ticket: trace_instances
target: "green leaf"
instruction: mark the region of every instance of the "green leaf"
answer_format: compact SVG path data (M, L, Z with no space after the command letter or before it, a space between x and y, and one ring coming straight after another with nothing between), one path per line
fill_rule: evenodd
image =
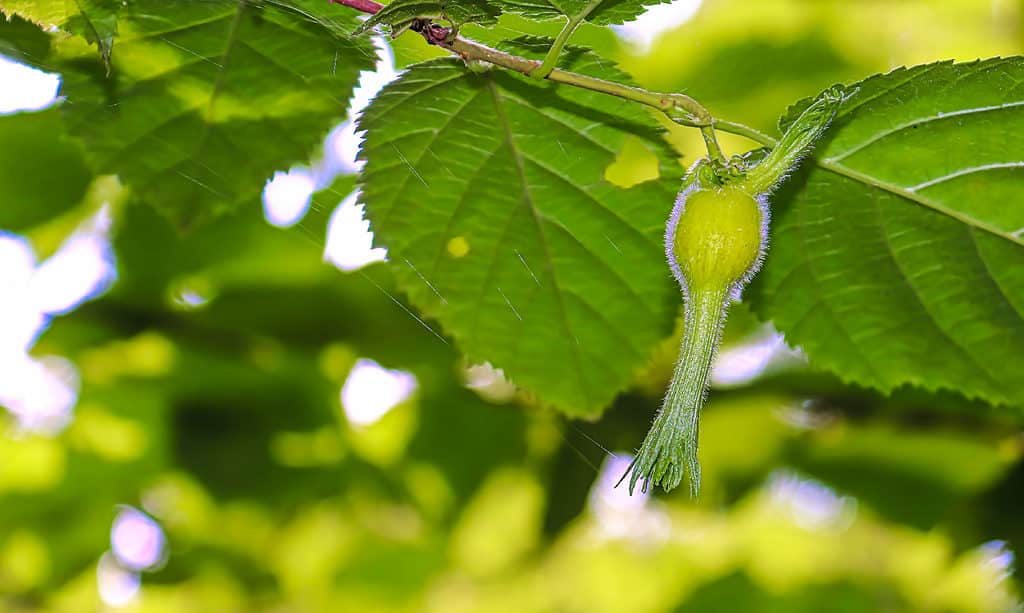
M121 6L120 2L108 0L76 0L77 4L82 7L82 11L71 15L64 25L65 30L81 36L88 42L97 46L106 67L110 71L114 37L117 35L117 13Z
M777 591L768 589L760 582L739 571L735 571L700 584L673 612L700 611L711 612L729 610L757 611L761 613L814 613L826 610L835 613L855 613L892 607L905 610L909 608L901 594L872 589L847 580L837 580L830 578L817 582L802 584L791 589Z
M32 63L36 60L41 60L49 54L50 46L50 36L35 24L16 15L5 16L0 11L0 54L22 62Z
M369 43L348 37L355 24L353 14L316 0L268 1L192 0L169 3L155 0L139 0L122 9L119 19L120 37L110 79L77 38L63 41L57 52L63 67L66 118L73 132L83 140L98 171L119 174L135 195L157 207L183 226L247 202L257 203L260 191L273 171L307 158L334 123L345 115L348 99L361 71L372 67L375 56Z
M20 113L0 116L0 230L21 231L51 218L77 205L84 195L91 178L80 149L65 138L58 111L49 110L36 113Z
M912 427L899 428L885 423L855 423L843 424L843 434L815 437L793 446L786 459L788 464L857 498L864 505L902 523L930 529L949 516L957 504L990 488L1005 477L1010 467L996 440L973 433L969 436L953 429Z
M4 0L0 8L6 15L17 15L23 18L34 22L45 27L54 26L59 26L65 22L70 15L78 11L73 0Z
M628 382L632 371L643 363L655 343L669 331L680 298L666 271L661 244L665 219L673 203L681 170L663 144L651 117L634 105L605 95L533 82L524 77L500 71L474 75L455 60L438 60L415 66L379 95L359 123L367 133L364 149L363 199L376 236L387 248L400 285L419 309L440 321L472 362L489 361L519 383L572 415L597 415ZM606 182L604 173L631 134L659 154L661 178L624 189ZM571 50L566 56L574 70L624 79L591 54Z
M942 63L899 70L861 82L859 93L845 103L824 141L819 144L816 163L785 188L776 201L771 250L753 293L755 307L762 316L771 318L792 343L804 347L814 363L832 369L845 380L887 391L905 384L950 389L994 403L1024 406L1024 250L1021 233L1024 228L1024 58L1011 58L964 64ZM784 129L807 103L796 106L782 122Z
M390 27L393 36L397 36L416 21L422 19L447 21L456 28L468 23L474 23L482 25L494 25L502 10L488 0L462 0L455 2L448 0L394 0L386 5L378 12L362 23L355 33L360 34L378 25L386 25Z
M649 6L669 1L668 0L496 0L498 5L505 11L536 19L550 19L563 16L574 17L586 13L585 20L598 25L620 24L635 19L643 13ZM590 8L596 2L596 7Z
M117 34L117 12L123 5L119 0L6 0L0 9L9 14L18 15L45 27L55 26L83 37L89 42L96 45L105 63L109 69L114 38Z

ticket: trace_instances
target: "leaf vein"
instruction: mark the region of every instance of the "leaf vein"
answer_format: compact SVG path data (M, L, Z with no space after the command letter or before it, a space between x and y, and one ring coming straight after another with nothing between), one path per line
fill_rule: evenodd
M545 258L548 262L547 271L550 277L560 316L567 337L575 338L558 281L551 253L535 203L529 189L521 153L516 145L513 134L503 107L503 100L493 82L488 79L487 86L490 92L505 139L515 162L515 169L522 186L523 202L527 207L536 227ZM590 389L583 369L578 344L569 343L574 363L574 369L580 385L580 391L585 403L589 405Z

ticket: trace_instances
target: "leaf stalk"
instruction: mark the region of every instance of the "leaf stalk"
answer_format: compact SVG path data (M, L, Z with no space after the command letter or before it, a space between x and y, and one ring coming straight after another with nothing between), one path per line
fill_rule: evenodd
M565 44L578 27L592 11L598 7L604 0L591 0L578 14L568 18L567 22L557 36L547 53L542 63L530 73L531 78L543 79L547 78L556 66Z

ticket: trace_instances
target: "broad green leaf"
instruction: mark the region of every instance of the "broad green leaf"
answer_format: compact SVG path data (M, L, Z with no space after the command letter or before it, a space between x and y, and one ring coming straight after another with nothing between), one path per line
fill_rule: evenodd
M70 15L78 11L74 0L4 0L0 4L0 8L6 15L16 15L46 27L59 26L65 22Z
M669 0L495 0L503 10L537 19L550 19L562 16L575 17L586 14L585 20L598 25L620 24L635 19L643 13L649 6L662 3Z
M808 353L813 362L834 371L846 380L888 391L904 384L950 389L994 403L1024 406L1024 157L1024 58L1011 58L964 64L942 63L900 70L859 83L860 92L846 103L818 150L816 163L783 190L776 202L770 255L753 291L755 308ZM784 128L806 103L799 104L782 123Z
M31 63L36 60L43 60L49 53L51 43L50 36L35 24L16 15L5 15L0 11L0 54L16 60Z
M275 170L307 158L335 122L343 117L359 72L372 67L375 55L369 43L348 37L355 25L353 14L316 0L252 2L245 0L184 0L172 3L141 0L126 6L119 15L119 41L110 78L78 39L64 40L56 52L62 67L66 117L73 132L82 139L98 171L119 174L137 197L152 204L183 226L246 202L256 203L264 183Z
M117 0L5 0L0 6L0 10L9 14L19 15L44 27L54 26L81 36L91 43L96 45L105 63L109 68L114 38L117 34L117 12L124 4Z
M120 3L115 0L76 0L76 4L82 7L81 11L70 15L63 28L84 38L88 42L96 45L106 66L110 71L114 39L118 32L117 27L117 14L121 7Z
M648 114L631 104L595 93L540 84L500 70L476 75L455 60L436 60L414 67L380 94L361 119L360 128L368 131L364 148L363 198L376 236L386 246L400 285L424 314L440 321L472 362L489 361L517 382L572 415L597 415L628 382L632 370L642 365L656 341L669 331L679 298L663 262L661 236L682 170L666 151ZM661 178L624 189L608 183L603 175L631 134L639 137L660 155ZM574 70L624 79L603 66L599 57L574 51L568 54Z
M78 204L84 195L91 178L80 148L65 138L61 121L56 109L33 113L19 113L0 117L0 230L20 231L42 222Z
M455 2L448 0L395 0L387 4L383 8L360 25L356 33L362 33L378 25L386 25L390 27L393 36L399 34L420 18L447 22L457 28L467 23L474 23L484 25L491 25L495 23L502 10L488 0L462 0Z
M518 14L531 19L556 19L567 15L560 8L545 0L535 0L519 1L499 0L499 5L505 12Z

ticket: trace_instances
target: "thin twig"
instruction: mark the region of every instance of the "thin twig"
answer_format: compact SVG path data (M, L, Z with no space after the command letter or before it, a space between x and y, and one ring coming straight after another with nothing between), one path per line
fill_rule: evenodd
M716 119L696 100L683 94L665 94L556 68L544 78L551 81L615 96L649 106L664 112L672 121L690 127L701 128L711 156L719 159L724 158L714 138L714 129L747 137L766 146L773 146L776 141L771 137L741 124ZM435 24L427 24L414 29L420 33L428 43L444 48L468 61L482 61L528 76L541 66L542 62L514 55L459 36L451 37L449 29ZM384 6L373 0L328 0L368 14L377 14Z
M383 8L383 5L372 0L329 0L330 2L339 4L370 14L375 14Z

